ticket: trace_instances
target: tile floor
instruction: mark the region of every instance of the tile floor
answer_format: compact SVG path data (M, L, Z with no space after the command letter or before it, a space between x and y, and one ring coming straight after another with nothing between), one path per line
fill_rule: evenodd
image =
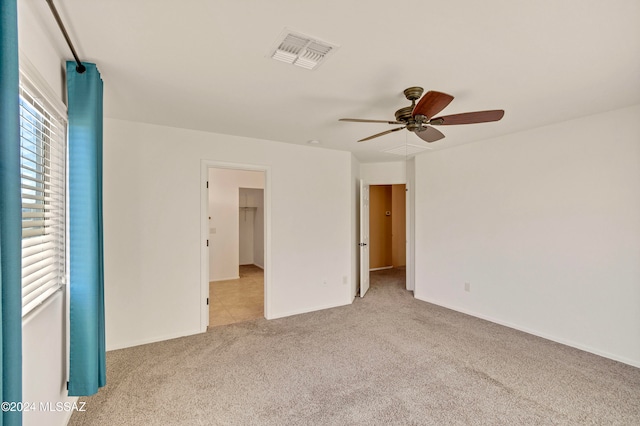
M210 282L210 310L209 328L264 317L264 279L263 270L254 265L241 265L240 270L240 279Z

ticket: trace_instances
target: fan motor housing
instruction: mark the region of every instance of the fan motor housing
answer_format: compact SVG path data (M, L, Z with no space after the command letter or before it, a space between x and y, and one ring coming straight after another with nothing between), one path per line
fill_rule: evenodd
M400 109L395 112L395 116L397 121L407 122L411 119L414 106L409 106Z

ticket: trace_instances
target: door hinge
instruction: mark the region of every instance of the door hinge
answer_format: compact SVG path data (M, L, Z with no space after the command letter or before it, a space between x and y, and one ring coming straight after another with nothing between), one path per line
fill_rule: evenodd
M206 245L208 248L209 246L209 241L207 238Z
M206 299L206 304L209 305L209 298Z
M209 188L209 183L207 180L206 184L206 188Z

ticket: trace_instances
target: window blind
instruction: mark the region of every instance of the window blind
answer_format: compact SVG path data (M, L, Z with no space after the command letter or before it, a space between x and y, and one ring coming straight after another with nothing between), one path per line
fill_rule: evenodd
M66 120L57 111L38 91L36 87L25 78L21 78L20 89L20 157L22 205L22 315L24 316L57 291L66 282Z

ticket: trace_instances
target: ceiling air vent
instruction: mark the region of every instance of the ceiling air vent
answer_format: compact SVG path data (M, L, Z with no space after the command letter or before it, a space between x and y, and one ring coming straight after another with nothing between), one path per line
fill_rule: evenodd
M310 70L317 68L332 51L336 50L338 46L332 45L326 42L318 40L306 35L285 30L278 39L275 49L273 49L270 55L273 59L298 66Z
M381 151L387 153L397 155L405 157L413 156L417 154L426 150L430 150L431 148L420 146L409 144L405 144L407 145L402 145L397 147Z

